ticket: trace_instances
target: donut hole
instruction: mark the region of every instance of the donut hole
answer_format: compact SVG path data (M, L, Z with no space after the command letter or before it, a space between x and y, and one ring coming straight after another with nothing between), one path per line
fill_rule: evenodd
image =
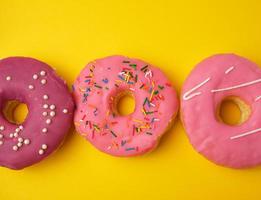
M10 100L5 103L2 112L3 110L3 114L7 121L14 124L22 124L25 120L28 114L28 108L26 104L21 102L17 100Z
M114 99L113 108L113 112L121 116L125 116L129 115L133 113L135 109L135 101L134 97L132 93L128 91L123 91L119 93L118 93Z
M248 119L251 113L251 109L250 106L241 99L238 97L230 96L232 97L227 97L224 99L222 101L218 107L217 116L218 120L223 123L234 126L242 124Z

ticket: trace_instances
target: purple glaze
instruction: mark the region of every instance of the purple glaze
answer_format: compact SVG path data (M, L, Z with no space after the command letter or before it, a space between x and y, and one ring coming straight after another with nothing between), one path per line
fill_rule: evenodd
M29 111L26 120L21 124L24 128L19 130L19 125L8 122L1 113L0 118L0 129L2 125L5 129L0 131L0 166L7 167L13 169L20 169L29 166L42 160L55 150L60 145L69 129L70 128L74 109L74 103L66 85L65 81L59 78L51 67L44 63L33 58L19 57L11 57L0 60L0 107L3 108L4 103L9 100L17 100L26 104ZM23 138L22 146L15 150L19 142L19 138ZM49 104L48 109L43 108L43 104ZM50 116L50 111L55 111L55 116ZM51 123L47 125L46 120L51 118ZM55 109L51 110L50 105L55 105ZM42 115L44 111L48 112L47 116ZM42 132L43 128L47 128L47 132ZM44 71L46 74L41 75L40 71ZM29 85L33 85L33 89L29 89ZM18 136L16 137L16 128L18 131ZM42 97L48 95L48 99ZM46 84L42 83L45 78ZM68 112L64 113L65 108ZM28 144L24 144L29 141L31 142Z

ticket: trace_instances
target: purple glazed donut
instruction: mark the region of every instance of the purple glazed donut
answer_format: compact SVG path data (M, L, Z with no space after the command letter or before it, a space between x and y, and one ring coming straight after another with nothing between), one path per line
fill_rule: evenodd
M29 111L25 121L21 124L11 123L0 113L0 166L7 167L13 169L20 169L29 166L42 160L55 150L62 142L71 125L74 108L74 103L70 94L67 88L66 83L57 76L52 68L46 64L33 58L19 57L11 57L0 60L0 104L2 111L6 102L12 100L16 100L26 104Z

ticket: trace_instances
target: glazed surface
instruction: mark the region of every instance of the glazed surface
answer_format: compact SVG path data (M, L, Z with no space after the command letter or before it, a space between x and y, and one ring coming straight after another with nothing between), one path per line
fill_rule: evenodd
M188 77L183 86L181 100L181 115L183 123L190 141L196 150L210 160L220 165L235 168L242 168L255 166L261 163L261 119L260 115L261 107L261 70L256 64L242 57L232 54L221 54L207 58L196 66ZM216 112L219 104L228 97L238 97L251 107L251 113L247 121L239 125L233 126L225 124L217 119Z
M19 125L8 122L1 113L0 118L0 165L14 169L21 169L40 161L56 149L61 143L71 125L74 108L74 103L65 83L65 82L56 75L54 70L46 64L35 59L23 57L11 57L0 60L0 105L2 109L5 103L10 100L16 100L26 104L29 112L24 122Z
M176 93L166 76L157 68L140 60L121 56L112 56L105 58L96 60L88 64L82 71L76 80L74 86L74 96L77 107L74 118L75 125L78 132L92 143L98 149L109 154L117 156L130 156L142 154L155 148L160 138L177 112L178 108L178 102ZM126 91L132 94L135 99L135 109L133 113L127 116L122 116L116 113L113 106L118 95Z

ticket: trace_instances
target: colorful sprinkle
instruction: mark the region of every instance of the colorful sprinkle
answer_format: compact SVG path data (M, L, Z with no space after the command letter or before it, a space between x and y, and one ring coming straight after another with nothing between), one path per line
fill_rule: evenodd
M131 151L137 149L135 148L127 148L124 150L129 151Z
M117 135L111 130L110 129L111 134L115 137L117 137Z
M146 65L140 69L142 70L141 71L145 72L144 71L148 68L148 65Z
M94 86L100 89L102 89L102 86L95 84Z

